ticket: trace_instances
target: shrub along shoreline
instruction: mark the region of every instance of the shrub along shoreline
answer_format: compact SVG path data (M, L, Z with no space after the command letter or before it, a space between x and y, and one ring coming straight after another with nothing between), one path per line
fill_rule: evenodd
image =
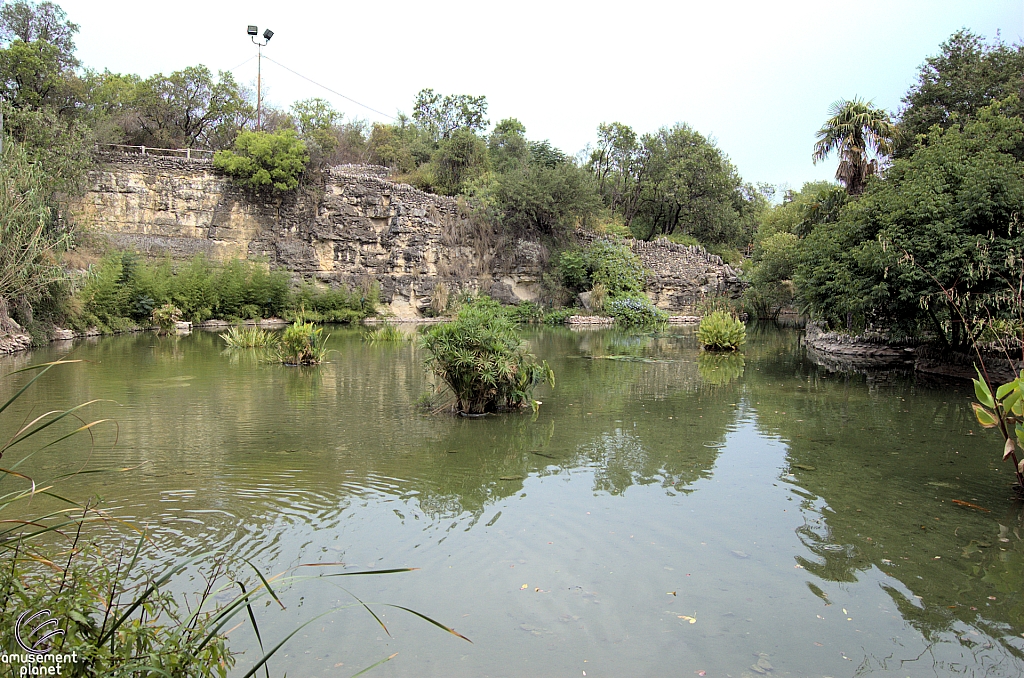
M110 252L79 276L50 288L28 317L13 317L31 338L35 347L56 339L147 330L152 326L153 311L169 304L180 311L180 319L199 327L209 321L222 321L231 324L277 318L287 322L298 320L321 323L354 323L376 313L380 295L379 285L374 281L356 289L345 287L330 287L305 279L296 285L291 274L282 270L270 270L264 263L240 259L218 264L200 255L186 262L152 261L130 251ZM12 327L8 334L16 335L18 327Z

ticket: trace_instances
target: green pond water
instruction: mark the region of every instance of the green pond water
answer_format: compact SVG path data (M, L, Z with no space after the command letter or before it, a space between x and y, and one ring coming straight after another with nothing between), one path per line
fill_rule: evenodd
M101 497L108 511L149 527L167 560L214 547L247 557L271 574L302 563L344 562L328 571L417 567L413 573L305 581L283 593L288 609L259 608L263 638L271 642L323 611L353 602L340 583L365 601L405 605L445 622L473 640L471 645L395 608L376 607L393 635L389 638L364 610L347 608L321 618L295 636L271 663L272 673L294 676L347 676L397 651L397 657L373 671L380 676L936 676L1018 676L1024 673L1024 552L1021 505L1012 498L1010 465L1000 461L1000 439L971 420L969 386L923 384L905 376L830 373L808 361L796 331L752 332L742 357L702 357L690 328L637 337L612 331L527 330L531 346L557 373L556 388L539 390L540 412L471 420L421 413L415 403L430 385L415 344L370 345L355 330L335 328L330 362L312 370L262 364L245 352L228 353L212 332L176 338L142 334L75 343L73 356L90 362L52 370L3 419L5 427L32 413L102 397L89 414L116 419L119 432L100 431L92 448L80 439L36 458L27 470L38 480L79 468L136 468L118 473L79 476L58 485L64 495ZM241 676L258 654L251 631L244 625L230 635ZM56 347L0 360L0 373L65 354ZM200 579L176 581L178 591L202 588ZM2 395L26 380L21 376L0 382Z

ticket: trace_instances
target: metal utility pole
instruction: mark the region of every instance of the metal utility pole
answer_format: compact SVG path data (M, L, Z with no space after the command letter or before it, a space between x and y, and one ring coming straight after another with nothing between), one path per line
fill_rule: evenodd
M262 47L267 45L274 34L273 30L267 29L263 32L263 42L258 41L256 37L259 34L257 25L248 25L246 34L250 35L252 42L258 46L258 65L257 88L257 130L262 130L261 101L262 101L261 92L261 73Z

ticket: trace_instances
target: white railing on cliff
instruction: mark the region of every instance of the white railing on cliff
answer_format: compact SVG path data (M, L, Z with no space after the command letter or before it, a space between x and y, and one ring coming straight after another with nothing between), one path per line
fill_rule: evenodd
M156 148L143 146L116 144L96 144L97 150L106 149L121 149L121 152L139 154L144 156L149 155L180 157L187 159L207 159L212 158L214 151L205 149L187 148L183 149L176 149Z

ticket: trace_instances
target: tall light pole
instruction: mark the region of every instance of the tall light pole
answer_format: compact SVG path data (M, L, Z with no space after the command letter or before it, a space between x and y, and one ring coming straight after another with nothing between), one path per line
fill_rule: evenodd
M262 47L267 45L274 34L274 32L268 28L263 33L263 42L257 41L258 31L257 25L248 25L247 30L248 35L250 35L252 42L258 46L258 66L257 89L257 130L262 130L261 113L261 73Z

